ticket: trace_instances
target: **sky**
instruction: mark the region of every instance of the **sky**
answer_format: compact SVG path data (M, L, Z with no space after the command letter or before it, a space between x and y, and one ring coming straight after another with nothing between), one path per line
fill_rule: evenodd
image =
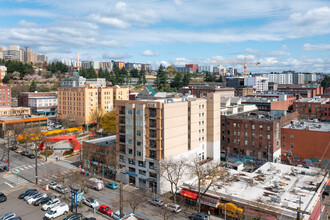
M202 65L216 65L221 64L226 67L231 66L242 72L244 67L239 64L227 64L231 62L242 62L246 56L249 62L260 62L260 65L248 65L248 72L258 73L290 70L316 72L330 72L330 0L324 0L145 0L129 0L123 1L97 0L0 0L0 44L7 47L12 44L22 46L29 46L38 53L47 54L51 60L76 59L78 50L80 55L80 60L94 60L103 61L118 60L128 62L151 63L155 68L161 64L181 66L190 63Z

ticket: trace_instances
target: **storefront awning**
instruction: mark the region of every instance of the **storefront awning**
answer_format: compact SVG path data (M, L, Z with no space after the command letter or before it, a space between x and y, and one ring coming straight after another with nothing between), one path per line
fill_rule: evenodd
M180 196L181 194L181 196L195 200L197 200L198 195L199 194L185 189L182 189Z
M201 204L209 206L215 208L217 208L220 202L220 200L215 198L214 198L204 195L205 196L201 196Z

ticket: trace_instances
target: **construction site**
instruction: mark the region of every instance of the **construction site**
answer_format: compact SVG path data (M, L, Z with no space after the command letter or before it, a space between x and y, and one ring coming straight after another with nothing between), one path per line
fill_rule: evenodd
M214 180L211 186L201 198L202 209L207 210L212 210L213 213L237 219L266 219L271 220L280 219L284 220L303 219L318 219L323 208L322 203L322 189L326 186L328 179L327 174L318 168L312 168L294 167L292 166L268 162L252 173L245 172L232 169L228 169L225 175L218 179ZM190 200L198 199L191 195L197 194L198 183L197 179L193 179L183 184L182 189L186 193L182 196L189 195ZM204 187L200 188L203 193L208 183L204 183Z

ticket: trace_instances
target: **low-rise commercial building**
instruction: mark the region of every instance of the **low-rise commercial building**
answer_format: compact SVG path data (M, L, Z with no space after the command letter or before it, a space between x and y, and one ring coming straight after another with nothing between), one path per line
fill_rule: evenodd
M257 106L259 110L263 111L280 110L292 110L293 108L293 104L296 99L296 97L292 95L288 95L268 94L256 94L256 95L249 97L242 97L242 103L245 104L253 104Z
M282 138L282 161L286 162L286 163L295 165L300 164L308 166L318 166L324 168L327 166L330 168L329 160L330 162L330 124L326 123L307 121L292 121L291 123L281 128Z
M79 73L74 73L74 77L70 78L62 78L60 83L61 87L83 87L87 84L91 86L98 87L106 86L106 82L105 78L97 78L87 79L79 75Z
M222 217L226 217L232 219L261 219L274 220L278 219L295 220L300 213L299 219L320 219L321 207L323 208L321 201L322 192L328 181L327 175L320 169L309 169L281 164L268 162L252 173L239 171L231 169L227 170L227 174L220 178L215 180L214 183L201 198L202 210L211 212ZM190 204L196 204L198 183L196 178L192 178L182 186L181 196ZM201 192L205 192L208 183L201 185Z
M31 109L28 107L7 107L5 108L0 108L0 116L27 116L31 114Z
M222 142L221 150L222 158L226 158L234 161L238 160L247 163L258 165L262 164L268 161L275 162L281 162L281 139L280 137L281 127L288 124L293 120L297 120L297 112L289 113L285 111L272 111L270 112L254 111L252 112L239 113L230 115L221 115L221 130Z
M299 95L306 98L310 98L318 95L319 94L323 94L323 87L322 87L319 85L279 85L278 87L278 91L287 94Z
M57 113L57 92L23 92L18 94L18 106L30 107L31 109L31 113L33 114L40 115L44 115L49 116L58 114Z
M84 141L83 144L83 166L84 170L91 173L95 173L100 175L104 175L106 177L113 177L116 172L117 166L118 165L116 149L116 135Z
M251 96L256 94L255 88L243 86L239 86L235 88L235 96L241 97L242 96Z
M303 98L295 101L293 106L293 110L298 112L299 116L299 119L308 120L316 119L321 120L322 120L325 112L326 104L326 103L330 101L330 99L329 98L325 98L317 97L317 96L313 98Z

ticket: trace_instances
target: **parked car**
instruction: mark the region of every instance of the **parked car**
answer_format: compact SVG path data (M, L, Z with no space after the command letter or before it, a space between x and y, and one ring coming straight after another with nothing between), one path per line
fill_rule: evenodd
M107 215L110 216L112 215L113 211L109 206L105 205L101 205L98 210L102 213Z
M90 197L86 199L84 197L83 202L83 203L88 206L92 208L100 206L99 205L99 204L97 200L93 198Z
M162 199L158 198L154 198L150 200L149 201L149 202L151 205L158 206L160 207L164 205L164 201Z
M98 220L96 218L92 217L87 218L87 217L81 220Z
M66 188L62 185L57 185L55 190L60 193L64 194L68 192L68 189Z
M22 220L22 218L18 216L14 217L9 219L10 220Z
M16 146L12 146L10 149L14 151L18 149L18 147Z
M31 189L27 190L19 195L18 198L18 199L22 199L29 193L34 191L38 191L35 189Z
M49 188L53 189L54 191L56 189L57 185L58 184L54 181L53 181L49 183Z
M40 198L32 203L34 204L32 205L37 206L42 205L50 201L52 199L49 197L44 197Z
M120 215L120 211L119 210L115 212L114 211L111 217L116 220L117 220L121 219ZM125 216L124 212L123 214L122 212L122 216Z
M64 202L50 209L49 212L46 213L45 216L46 219L54 219L62 215L63 215L67 214L69 210L69 206L65 203Z
M53 207L59 204L60 204L60 202L59 198L56 198L52 200L43 205L41 209L45 211L48 210L49 210Z
M33 203L39 199L47 197L48 196L44 193L45 194L40 194L38 195L37 193L37 195L33 197L28 200L27 201L28 204L32 204Z
M24 197L25 202L26 201L29 199L31 198L29 197L32 197L40 193L36 191L34 191L29 193Z
M181 206L177 204L171 203L169 204L165 204L165 207L169 210L173 212L177 213L181 212Z
M8 213L4 215L0 218L0 220L8 220L17 216L16 215L14 212L9 212L11 213Z
M107 187L114 190L118 188L118 187L117 183L110 183L106 184L106 186Z
M16 149L15 152L17 153L21 153L24 152L20 149Z
M77 220L80 219L78 220L82 219L82 216L84 216L80 213L73 213L75 214L71 214L65 217L63 220Z
M28 151L24 151L20 153L22 154L20 155L26 156L31 153Z
M35 158L35 154L31 153L27 155L28 158L33 159Z
M0 194L0 202L5 202L7 199L6 195L4 195L1 191Z
M198 213L196 214L190 215L188 218L191 220L208 220L208 215L204 213Z

